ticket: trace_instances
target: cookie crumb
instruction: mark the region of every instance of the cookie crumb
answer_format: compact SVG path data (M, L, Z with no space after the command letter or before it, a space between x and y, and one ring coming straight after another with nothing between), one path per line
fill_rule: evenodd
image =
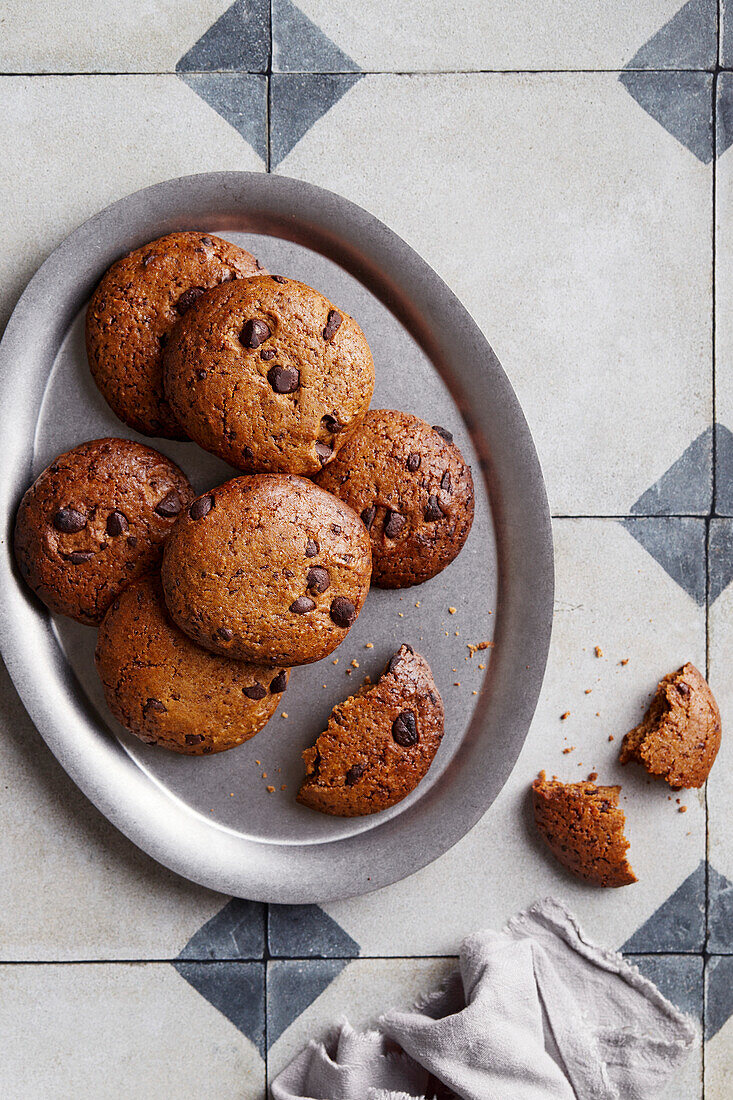
M587 777L587 781L592 782L594 782L598 777L598 773L595 771L593 771L589 773Z
M683 813L687 812L687 806L681 805L678 809L678 813Z
M358 668L360 667L358 661L355 660L357 659L352 659L351 663L351 667L354 668Z
M281 716L283 719L287 719L288 717L289 716L287 712L283 712L282 711Z
M450 614L455 614L457 610L455 607L451 606L450 605L448 609Z
M368 649L373 649L374 647L373 643L369 642L365 643L365 648Z
M608 736L608 740L609 742L613 742L614 740L614 735L610 734Z
M274 793L275 791L275 787L270 785L268 785L266 789L269 793Z
M570 717L570 713L571 712L567 711L560 715L560 720L563 721Z
M404 613L400 612L398 612L398 616L402 618L404 617Z
M478 666L479 670L484 670L486 666L485 665L484 663L479 663Z
M584 693L587 695L591 693L592 691L592 689L585 689Z
M461 685L461 683L459 682L454 682L454 685L452 686L460 687Z
M256 765L261 766L261 761L259 760L255 760Z
M339 663L339 659L338 657L334 659L333 659L332 663L334 664L332 665L337 665Z
M416 608L420 608L421 604L421 600L420 602L419 600L415 602L415 606Z
M594 648L594 653L596 658L600 658L603 657L603 652L600 646L596 645Z
M575 750L575 745L564 748L561 752L565 755L568 754Z
M282 790L280 791L284 791L287 789L287 785L286 784L282 784L280 789Z
M626 666L629 662L629 658L625 658L625 659L620 660L619 664L622 666Z
M477 695L478 693L478 691L477 690L473 690L472 693L472 695Z
M262 774L262 778L265 779L268 777L266 772L263 772Z
M477 651L482 651L494 647L494 643L491 641L483 641L475 644L467 643L467 647L469 650L471 659Z

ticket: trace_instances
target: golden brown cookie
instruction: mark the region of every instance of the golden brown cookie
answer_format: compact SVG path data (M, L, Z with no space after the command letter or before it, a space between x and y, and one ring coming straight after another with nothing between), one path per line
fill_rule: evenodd
M374 367L369 347L357 323L316 291L294 280L268 276L223 286L194 305L172 334L164 356L165 391L177 418L197 444L245 472L270 471L309 475L319 471L366 414L374 387Z
M199 647L174 625L167 612L159 577L152 573L129 586L111 605L100 628L95 656L107 703L114 717L131 732L143 740L184 754L203 755L230 749L252 738L262 729L277 708L287 685L289 670L263 667L215 655Z
M303 755L306 766L306 775L297 798L300 803L320 812L345 817L376 813L402 800L418 785L429 769L443 736L444 711L442 701L427 662L409 646L403 645L389 662L385 671L376 684L366 684L355 694L334 708L326 729Z
M663 777L674 789L700 787L705 783L720 747L721 735L721 720L718 705L704 677L690 662L663 678L641 723L624 736L619 760L623 765L632 760L642 764L651 775Z
M86 339L88 359L94 379L111 408L122 421L143 434L185 439L186 435L171 410L163 392L162 353L174 325L204 291L225 282L259 274L261 269L256 259L246 251L222 239L200 232L179 232L163 237L131 252L119 260L107 271L92 297L86 315Z
M559 862L575 875L592 884L605 887L618 887L638 881L625 857L629 844L624 835L625 815L618 805L619 786L598 786L588 781L565 784L554 778L548 781L543 770L532 785L535 823L539 832Z
M290 666L315 661L327 655L343 640L363 606L369 587L371 559L368 535L358 517L342 502L305 479L288 475L263 474L236 478L194 500L176 526L164 554L162 577L168 608L177 625L202 646L219 653L255 662Z
M474 512L474 496L471 472L447 429L431 426L416 416L392 410L370 410L361 426L351 435L332 462L316 478L318 484L337 495L359 514L369 531L372 548L372 583L386 588L402 588L423 582L439 573L459 554L471 529Z
M130 582L158 565L164 542L180 511L190 502L194 493L185 475L171 460L145 445L125 439L105 438L87 442L57 457L26 492L19 509L15 529L15 554L23 578L51 610L90 625L98 624L114 599Z

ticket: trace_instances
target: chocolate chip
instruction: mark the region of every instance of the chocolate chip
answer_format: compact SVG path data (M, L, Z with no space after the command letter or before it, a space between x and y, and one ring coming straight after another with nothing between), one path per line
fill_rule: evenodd
M333 416L329 414L325 414L321 419L321 422L325 429L332 434L336 434L341 430L341 426L338 420Z
M287 674L286 670L281 670L273 679L270 684L270 693L275 694L279 694L284 692L287 685Z
M129 546L133 549L137 548L138 542L137 537L133 536L128 536L127 542Z
M424 519L429 522L433 522L443 518L443 514L439 506L438 498L434 495L430 495L428 499L428 504L424 513Z
M256 701L260 700L266 696L267 692L264 686L258 682L257 682L252 685L243 688L243 694L250 699Z
M168 342L169 334L164 332L158 338L159 344L161 348L165 348Z
M410 645L406 644L402 648L406 649L409 654L414 655L414 650Z
M323 331L323 339L330 342L341 325L343 319L341 314L335 310L331 310L328 315L326 325Z
M207 495L198 498L192 502L188 511L190 517L194 520L199 520L208 514L214 506L214 497L211 495Z
M117 510L113 510L109 515L106 522L106 532L111 537L115 537L120 535L127 531L129 527L128 521L125 515L121 512Z
M76 565L85 563L94 557L94 552L90 550L88 551L75 551L68 555L67 560L72 564Z
M346 785L350 786L356 783L360 777L364 774L365 768L362 764L355 764L346 771L345 778Z
M676 685L678 693L684 697L689 696L691 690L688 684L684 682L681 682Z
M87 517L76 509L70 507L60 509L53 517L53 525L59 532L70 534L77 533L86 527L87 523Z
M271 279L277 283L283 284L287 282L287 279L281 276L277 275L271 275Z
M328 460L332 457L333 451L331 447L326 444L320 442L316 442L315 447L316 454L321 465L325 465Z
M330 576L328 570L319 566L309 568L307 575L307 586L308 590L318 594L325 592L330 586Z
M154 257L154 254L151 252L146 252L142 257L142 264L145 269Z
M207 236L201 236L201 244L207 247L210 247L214 244L211 238Z
M300 372L294 368L277 365L270 368L267 373L267 379L274 392L280 394L287 394L295 392L300 386Z
M330 528L333 534L337 535L342 532L341 526L335 523L331 523Z
M225 642L231 641L234 636L234 632L229 628L221 627L216 630L216 636L221 640Z
M429 691L428 694L430 701L433 705L437 704L438 700L436 695L431 691Z
M450 473L447 469L443 475L441 480L440 487L446 492L450 492L451 486L451 477Z
M390 659L385 670L385 674L389 674L395 671L400 663L401 659L400 653L395 653Z
M204 740L204 735L198 734L186 734L185 737L185 743L188 745L194 745L202 743Z
M263 349L260 353L260 358L265 361L270 360L275 357L276 351L272 348Z
M271 331L268 325L263 321L259 319L249 319L245 323L241 331L239 339L241 344L246 348L251 349L256 349L271 336Z
M206 288L200 286L196 286L190 288L181 295L176 304L176 310L181 315L185 314L199 297L205 293Z
M338 626L342 628L348 628L353 624L356 618L356 609L353 603L344 597L338 596L332 602L330 608L330 616L333 622Z
M313 557L317 555L319 551L319 547L317 542L313 539L309 539L306 545L305 552L305 556L309 558Z
M371 506L362 510L361 514L361 518L367 529L369 531L373 523L376 515L376 507Z
M421 464L421 454L414 452L410 453L406 461L406 467L410 472L414 472L418 470Z
M207 376L207 371L203 369L198 369L196 372L196 378L199 380L204 380Z
M289 610L296 614L304 614L314 610L316 605L313 600L305 596L301 596L294 601L290 606Z
M295 575L293 571L286 567L282 569L282 574L285 578L290 579Z
M416 717L413 711L402 711L394 721L392 727L392 735L394 740L399 746L407 748L417 743L419 739Z
M438 425L433 425L433 430L437 432L443 439L450 443L454 442L453 441L453 434L449 431L443 427Z
M384 527L384 533L386 537L392 539L396 538L399 533L405 525L406 521L405 517L400 513L393 511L389 511L387 517Z
M245 445L243 448L243 458L246 463L250 464L254 463L254 452L249 446Z
M175 490L171 490L165 496L156 506L154 510L158 515L164 518L171 518L179 514L183 506L179 493Z
M143 708L143 713L146 718L152 713L167 713L167 708L163 702L155 698L148 698Z

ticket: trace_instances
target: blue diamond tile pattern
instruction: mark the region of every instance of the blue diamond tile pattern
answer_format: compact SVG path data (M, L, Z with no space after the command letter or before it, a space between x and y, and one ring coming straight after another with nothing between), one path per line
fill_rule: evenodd
M300 958L315 957L346 958L358 957L360 951L359 944L317 905L271 905L269 910L268 941L270 955L277 957Z
M625 943L622 948L623 953L650 952L660 952L693 953L702 951L705 943L705 899L706 895L705 862L701 861L698 867Z
M334 980L348 964L348 960L324 959L308 959L304 960L278 960L268 963L267 980L267 1043L270 1048L297 1017L301 1015Z
M619 77L620 81L639 106L704 164L709 164L713 158L713 77L707 73L670 71L647 72L626 70Z
M179 73L179 78L239 133L249 144L263 161L267 162L268 150L267 125L267 77L243 73Z
M338 74L280 73L271 76L270 93L270 163L273 168L278 166L301 139L361 78L361 73Z
M702 433L652 487L645 491L631 507L630 513L640 515L707 515L711 511L713 478L713 428Z
M681 9L646 42L626 65L625 69L713 69L717 62L717 0L688 0Z
M337 73L360 72L359 66L333 42L298 8L289 0L272 0L273 24L273 68L279 72Z
M733 433L725 426L721 424L716 424L715 443L715 510L718 515L733 516ZM733 141L733 129L730 135Z
M705 534L705 520L683 517L648 517L644 518L629 518L621 521L625 528L668 574L699 605L704 605L706 590Z
M657 986L662 994L681 1011L690 1015L700 1024L702 1020L703 1006L703 957L698 955L640 955L626 954L627 960L638 968L643 975Z
M265 955L266 906L261 903L233 898L212 918L195 933L178 956L178 960L215 960L260 959Z
M705 1039L709 1040L725 1025L733 1013L733 955L712 956L708 961L706 969L705 982Z
M172 964L183 979L187 982L240 1031L250 1039L264 1058L265 1052L265 964L261 962L189 962L177 960Z
M236 0L179 61L176 67L176 72L216 72L227 71L236 72L265 73L268 69L270 50L270 21L269 0Z
M708 938L707 948L710 953L733 954L733 883L710 866L708 890L709 899Z

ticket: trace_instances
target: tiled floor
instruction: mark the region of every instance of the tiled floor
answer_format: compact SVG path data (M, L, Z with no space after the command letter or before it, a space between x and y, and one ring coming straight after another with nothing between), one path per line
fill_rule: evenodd
M733 3L719 13L715 0L600 0L338 3L334 0L132 0L109 7L86 1L7 0L0 39L1 177L0 325L38 264L74 226L117 197L170 176L215 169L270 170L322 184L369 208L418 249L446 279L481 324L521 397L541 455L554 518L557 578L554 639L543 694L525 749L500 798L473 831L447 855L412 878L368 897L321 907L271 907L222 897L178 879L133 848L75 790L34 731L6 675L0 680L0 1028L0 1094L16 1097L263 1097L267 1081L305 1041L344 1012L360 1025L392 1003L406 1003L441 979L464 934L484 924L494 926L539 895L554 892L570 903L593 938L625 949L673 1000L700 1020L707 1039L666 1100L725 1100L733 1089L733 817L726 785L733 754L727 739L706 791L675 795L615 762L619 737L636 721L658 677L688 659L707 669L728 729L733 716L733 149ZM638 885L602 895L567 878L543 854L527 821L527 786L540 766L569 778L595 771L622 785Z

